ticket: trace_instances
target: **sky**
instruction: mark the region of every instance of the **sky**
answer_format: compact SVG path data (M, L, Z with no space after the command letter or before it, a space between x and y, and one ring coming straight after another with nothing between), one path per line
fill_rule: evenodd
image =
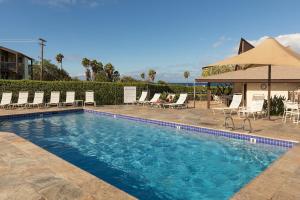
M274 37L286 46L290 46L300 53L300 27L299 23L300 15L299 9L300 5L299 0L173 0L0 0L0 16L1 20L0 33L0 45L20 51L38 60L40 55L40 48L36 39L41 38L46 39L45 58L55 62L55 57L59 52L65 56L63 67L73 76L80 76L85 73L81 63L82 58L96 59L104 63L111 62L122 75L128 75L138 78L143 71L147 74L149 69L155 69L157 73L156 80L162 80L170 82L185 82L183 72L187 70L191 73L190 82L201 73L201 68L209 64L236 54L239 41L241 36L255 45L268 36Z

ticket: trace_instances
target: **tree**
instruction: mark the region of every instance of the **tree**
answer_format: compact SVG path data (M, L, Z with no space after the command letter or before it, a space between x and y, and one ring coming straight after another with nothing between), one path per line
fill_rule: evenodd
M134 78L130 76L123 76L120 80L120 82L130 83L135 82L140 82Z
M86 80L91 80L91 76L89 66L90 68L90 63L91 63L89 59L85 58L83 58L81 63L82 63L83 66L86 70L86 74L85 72L86 76Z
M49 60L45 60L44 58L43 63L44 63L43 78L42 80L48 81L65 80L71 80L71 78L67 72L63 69L61 69L56 65L50 62L52 61ZM41 74L40 67L40 62L35 62L33 65L32 72L33 76L32 79L35 80L40 80L40 72Z
M90 63L90 64L92 70L93 78L95 81L96 74L102 71L103 71L103 65L102 63L97 61L98 60L92 60Z
M153 82L154 82L156 74L156 71L152 69L150 69L148 73L149 80Z
M144 82L145 78L145 73L144 72L140 74L140 76Z
M110 63L109 63L104 66L104 70L107 76L110 81L113 81L113 76L114 70L115 70L113 65Z
M62 68L62 62L64 58L64 55L60 53L56 55L56 59L57 63L59 63L61 66L61 70Z
M164 80L161 80L157 81L157 83L163 85L167 85L167 82L163 81Z
M86 77L86 80L89 81L91 80L91 70L88 68L87 68L85 73Z
M110 82L110 81L107 77L105 72L104 71L100 71L102 72L97 73L94 80L98 82Z
M204 77L213 75L218 74L224 73L227 72L234 71L235 67L236 66L226 65L228 66L224 65L226 66L213 66L207 67L202 69L202 76Z
M186 79L187 85L188 83L188 79L190 75L190 72L189 71L185 71L184 74L184 78Z
M114 82L121 80L120 79L120 73L118 71L114 71L113 73L112 80Z

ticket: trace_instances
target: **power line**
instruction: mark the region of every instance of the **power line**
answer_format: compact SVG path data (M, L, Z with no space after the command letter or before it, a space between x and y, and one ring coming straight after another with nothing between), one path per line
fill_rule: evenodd
M39 40L33 39L1 39L0 37L0 43L37 43L38 41Z

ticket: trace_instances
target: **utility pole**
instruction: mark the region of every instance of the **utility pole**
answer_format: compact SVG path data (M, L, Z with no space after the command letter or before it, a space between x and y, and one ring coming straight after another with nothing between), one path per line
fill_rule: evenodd
M44 46L47 46L45 44L47 41L41 38L39 38L40 43L39 43L41 47L41 67L40 80L44 79L43 78L43 72L44 58Z

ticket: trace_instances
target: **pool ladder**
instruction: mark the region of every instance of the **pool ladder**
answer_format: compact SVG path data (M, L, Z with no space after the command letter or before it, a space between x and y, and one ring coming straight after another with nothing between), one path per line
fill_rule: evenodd
M231 115L225 115L224 124L225 128L229 128L233 130L237 129L235 128L235 124L233 119ZM245 131L248 131L250 133L253 131L251 122L249 118L247 116L244 120L243 118L243 124L241 128ZM248 122L249 129L246 129L246 123Z

